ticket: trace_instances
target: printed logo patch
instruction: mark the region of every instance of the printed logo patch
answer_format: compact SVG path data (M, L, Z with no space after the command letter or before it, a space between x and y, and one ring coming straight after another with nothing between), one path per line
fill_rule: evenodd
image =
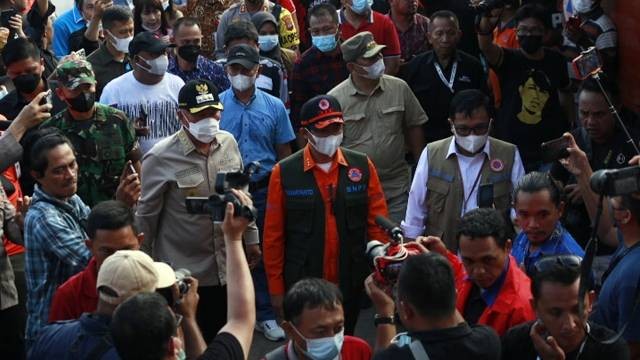
M361 170L358 168L353 167L353 168L348 169L348 173L347 174L349 179L353 182L360 182L362 178L363 175Z
M495 160L491 160L490 165L490 169L495 172L499 172L503 170L504 168L504 164L502 160L498 159L493 159Z

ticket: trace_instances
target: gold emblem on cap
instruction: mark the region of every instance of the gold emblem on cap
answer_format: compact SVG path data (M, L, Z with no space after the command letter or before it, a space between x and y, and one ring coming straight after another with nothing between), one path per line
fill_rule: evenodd
M367 51L372 49L377 45L375 41L372 41L368 43L366 47Z
M209 92L208 85L206 84L197 84L196 87L196 91L200 94L206 94Z

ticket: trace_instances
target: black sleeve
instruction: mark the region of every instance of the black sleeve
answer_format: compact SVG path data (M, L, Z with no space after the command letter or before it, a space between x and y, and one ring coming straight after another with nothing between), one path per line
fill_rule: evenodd
M521 360L536 359L536 353L530 340L529 334L531 322L512 327L502 338L501 355L501 360Z
M39 12L37 3L34 3L31 9L27 14L26 21L26 29L25 31L28 36L35 41L38 46L42 46L42 39L44 32L45 27L49 17L55 12L56 8L49 0L47 13L43 17Z
M83 27L83 28L74 32L70 36L69 41L69 45L70 51L77 51L84 48L86 56L87 56L97 49L99 46L99 42L95 41L91 41L87 39L84 35L88 27Z
M242 360L245 358L242 347L236 337L229 333L224 332L217 335L208 346L204 353L197 359L201 360Z

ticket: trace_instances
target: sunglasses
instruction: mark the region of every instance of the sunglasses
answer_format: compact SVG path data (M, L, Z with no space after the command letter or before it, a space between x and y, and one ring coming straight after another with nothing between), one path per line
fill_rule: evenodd
M532 277L536 274L548 271L559 266L561 267L574 268L579 268L581 265L582 258L578 256L574 255L559 255L553 256L545 257L541 259L534 264Z

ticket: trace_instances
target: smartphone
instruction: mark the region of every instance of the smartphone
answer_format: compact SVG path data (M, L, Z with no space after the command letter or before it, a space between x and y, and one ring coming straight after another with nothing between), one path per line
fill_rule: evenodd
M137 173L134 167L131 162L129 162L127 163L129 175L136 174L137 176Z
M51 104L52 102L52 91L50 90L48 90L46 94L41 100L39 104L40 105Z
M0 26L7 28L10 31L8 39L10 40L16 37L16 30L12 27L11 26L9 21L11 18L20 13L15 9L9 9L0 12Z
M575 58L572 62L572 67L574 72L577 79L583 80L601 71L602 67L602 63L599 55L595 47L592 47L587 50L581 53L581 55Z
M542 158L543 162L548 163L553 162L557 160L569 157L569 153L566 148L570 146L570 141L564 137L560 137L541 144Z
M493 184L481 184L478 189L478 207L483 208L493 208L494 204L494 189Z

